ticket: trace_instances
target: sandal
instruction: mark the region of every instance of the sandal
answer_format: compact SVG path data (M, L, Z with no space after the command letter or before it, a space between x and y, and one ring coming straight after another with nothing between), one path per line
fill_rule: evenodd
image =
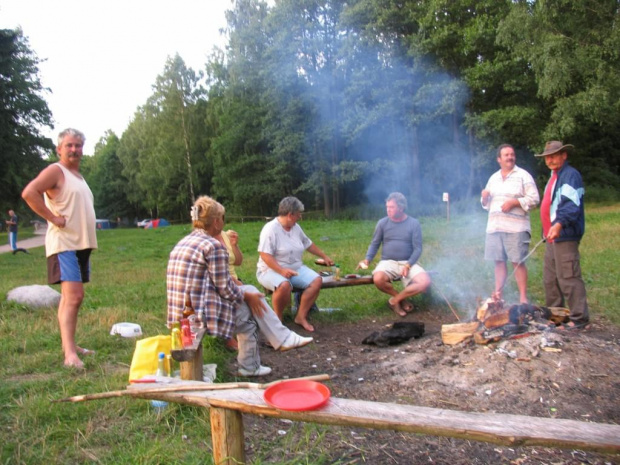
M558 325L555 329L562 331L569 331L582 330L587 328L589 324L589 322L576 322L570 321L570 322Z

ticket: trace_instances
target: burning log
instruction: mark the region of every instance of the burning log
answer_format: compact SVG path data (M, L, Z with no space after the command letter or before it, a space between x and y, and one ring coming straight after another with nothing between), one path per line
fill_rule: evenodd
M570 313L568 309L559 307L540 307L528 304L505 306L504 301L490 298L480 304L477 310L475 319L468 323L451 324L442 326L442 340L444 344L453 345L472 339L478 344L485 344L521 334L526 334L534 330L546 329L553 323L557 325L567 320Z

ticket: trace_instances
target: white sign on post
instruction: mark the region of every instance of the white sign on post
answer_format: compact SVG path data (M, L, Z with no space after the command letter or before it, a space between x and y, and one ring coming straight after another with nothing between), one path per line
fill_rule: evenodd
M447 204L447 222L449 222L449 193L445 192L443 194L443 202L446 202Z

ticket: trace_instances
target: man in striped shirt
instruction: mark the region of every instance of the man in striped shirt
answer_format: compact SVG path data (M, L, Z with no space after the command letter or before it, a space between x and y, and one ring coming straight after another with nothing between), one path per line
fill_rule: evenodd
M527 268L522 262L527 255L531 238L531 231L529 211L537 206L540 200L536 185L531 175L516 165L516 155L513 147L508 144L503 144L498 148L497 159L500 169L490 177L485 187L481 193L481 203L483 208L489 212L486 234L485 249L485 260L495 261L495 290L492 296L496 299L501 299L504 285L507 278L507 259L513 263L515 278L519 292L520 303L527 303Z

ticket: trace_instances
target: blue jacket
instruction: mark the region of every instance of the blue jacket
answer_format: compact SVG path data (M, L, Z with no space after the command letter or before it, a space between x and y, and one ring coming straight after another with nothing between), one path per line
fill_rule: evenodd
M585 191L583 185L581 174L574 168L570 166L565 162L558 172L557 180L552 195L552 200L550 210L551 225L558 223L562 224L561 236L554 240L558 242L567 241L580 241L585 231L585 225L584 204L583 199Z

